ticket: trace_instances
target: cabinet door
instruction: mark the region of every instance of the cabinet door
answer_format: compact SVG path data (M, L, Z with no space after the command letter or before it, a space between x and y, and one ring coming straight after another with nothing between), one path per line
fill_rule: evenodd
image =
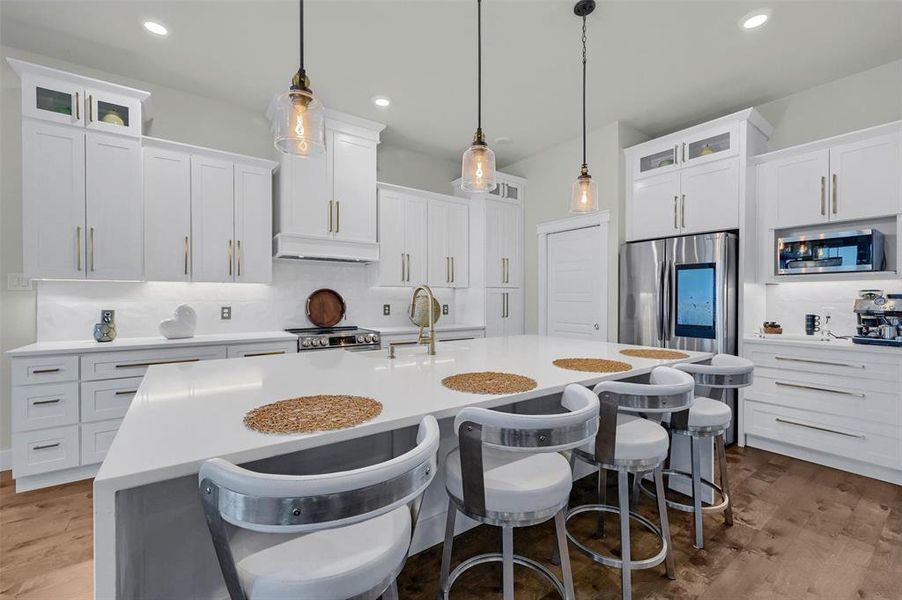
M405 243L405 252L407 256L407 277L406 281L408 285L418 285L427 281L428 230L428 201L422 198L411 197L406 200L404 233Z
M143 179L145 279L149 281L191 281L190 259L191 215L191 180L190 157L187 153L145 146L143 150Z
M681 171L681 195L680 218L682 234L735 229L739 228L739 172L738 157L685 169Z
M764 200L769 209L768 214L772 215L774 229L795 226L809 225L827 221L827 184L829 153L826 149L785 158L766 163L764 170Z
M329 166L329 179L332 183L332 199L335 203L334 232L336 238L366 242L376 242L376 143L341 132L330 132L331 141L329 153L331 158Z
M32 277L63 278L85 278L85 134L83 130L42 122L26 120L22 124L22 159L23 163L22 204L23 268L26 275Z
M505 272L506 262L503 258L502 228L505 216L503 203L485 200L485 285L489 287L501 287L505 278Z
M234 280L233 194L233 166L231 162L200 156L192 156L191 163L192 197L191 205L192 223L192 272L194 281L225 282Z
M448 248L451 259L451 281L452 287L461 288L469 286L469 208L465 205L448 203Z
M485 321L486 325L485 334L486 337L496 337L504 335L505 308L506 304L505 298L506 290L495 288L486 288L486 310Z
M378 211L380 259L376 266L378 270L378 285L387 286L401 286L406 284L406 262L404 237L406 203L404 197L396 193L388 191L379 191Z
M86 128L99 131L135 137L140 137L142 132L141 102L135 98L89 88L84 91L87 96L87 115Z
M503 208L503 215L501 232L502 250L502 255L505 261L502 285L512 287L521 287L521 255L520 251L522 226L519 206L507 204Z
M679 144L673 140L663 140L659 142L649 143L640 151L630 153L631 169L634 180L646 177L663 175L679 168Z
M900 150L900 135L895 133L830 148L831 193L830 198L830 220L858 219L889 216L902 212L902 154Z
M31 74L24 74L22 80L22 115L63 124L83 126L85 116L83 111L84 91L80 85L69 82L65 82Z
M321 155L304 158L291 155L282 155L279 173L279 185L275 224L278 233L292 233L325 238L330 236L333 225L330 185L327 174L327 156Z
M674 172L633 182L632 196L627 205L627 227L629 240L649 239L677 235L680 231L679 218L680 172Z
M234 191L235 267L235 280L239 282L252 283L270 283L272 279L272 220L271 216L272 202L272 173L268 168L237 164L234 167Z
M86 133L86 214L88 262L88 279L115 279L138 280L143 279L143 211L141 193L142 154L139 139L94 132Z
M429 285L435 287L451 287L451 273L449 241L449 229L450 203L438 201L431 201L428 205L428 257L427 276Z
M700 131L682 140L680 148L680 163L685 166L690 166L718 160L737 155L739 150L739 123L724 126Z
M503 335L507 336L516 335L522 335L524 332L524 300L522 290L516 289L510 289L503 291L506 295L505 302L506 306L505 315L503 322Z

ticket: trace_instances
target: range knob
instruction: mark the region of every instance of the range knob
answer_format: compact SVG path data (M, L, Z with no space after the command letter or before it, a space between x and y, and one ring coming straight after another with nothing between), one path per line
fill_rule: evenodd
M319 344L324 347L329 345L329 338L325 337L323 337L319 339Z
M364 343L366 340L366 336L365 336L361 334L361 335L356 336L356 341L359 343Z
M380 339L378 334L375 334L371 337L373 337L373 343L379 343Z
M372 343L374 340L374 335L372 334L367 334L365 337L365 339L367 343Z
M311 346L311 339L309 338L303 338L301 342L301 346L306 348Z

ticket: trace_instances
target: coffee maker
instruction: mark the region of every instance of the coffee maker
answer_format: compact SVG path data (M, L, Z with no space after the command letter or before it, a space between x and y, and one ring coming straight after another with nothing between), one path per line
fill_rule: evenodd
M886 294L881 290L861 290L854 304L854 311L857 316L857 335L853 337L853 343L902 347L902 294Z

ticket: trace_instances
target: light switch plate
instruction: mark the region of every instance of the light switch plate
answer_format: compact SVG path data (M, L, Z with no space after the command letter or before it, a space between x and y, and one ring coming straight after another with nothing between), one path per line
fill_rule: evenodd
M232 315L232 311L231 306L221 306L221 320L230 320Z
M21 273L8 273L7 286L8 291L28 291L33 290L33 284L31 279L26 277Z
M388 317L391 313L391 308L390 304L383 304L383 315Z
M442 314L444 315L448 315L449 313L449 305L447 304L443 304L442 307Z

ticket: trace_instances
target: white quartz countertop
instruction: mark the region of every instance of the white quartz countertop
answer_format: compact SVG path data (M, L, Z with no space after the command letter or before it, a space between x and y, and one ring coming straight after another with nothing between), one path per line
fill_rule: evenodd
M678 362L625 357L618 352L628 345L538 336L484 338L443 343L435 357L426 356L424 346L400 350L396 359L389 360L384 352L321 352L247 358L240 361L213 360L196 363L153 366L148 370L95 480L95 491L119 490L196 473L203 461L216 456L242 463L414 425L427 413L439 418L455 416L462 407L473 405L492 407L560 392L570 382L590 385L606 379L621 379L647 373L657 366ZM383 403L383 411L377 418L352 428L310 434L284 435L263 434L246 429L242 420L247 411L267 403L298 396L319 394L345 394L369 396ZM493 396L457 392L441 386L441 379L455 373L487 370L511 372L535 378L539 387L526 393ZM593 374L556 368L551 361L566 357L591 357L617 359L632 364L633 370L610 374ZM688 352L690 362L710 358L708 353Z
M100 343L92 339L84 340L38 342L10 350L6 353L12 357L58 354L79 354L92 352L187 347L193 346L286 341L298 340L296 335L283 331L268 331L266 332L254 332L211 334L196 335L190 338L169 340L161 336L125 338L118 338L111 342Z
M744 344L776 344L791 347L817 348L842 350L847 352L852 351L886 353L893 353L902 356L902 348L898 347L860 344L853 343L851 339L823 339L819 336L794 335L790 334L765 334L761 336L748 336L744 338Z
M419 328L412 325L406 326L392 326L384 327L374 326L365 328L376 330L383 335L394 335L418 333ZM474 330L485 330L485 324L459 324L453 323L449 324L437 323L434 329L439 332Z

